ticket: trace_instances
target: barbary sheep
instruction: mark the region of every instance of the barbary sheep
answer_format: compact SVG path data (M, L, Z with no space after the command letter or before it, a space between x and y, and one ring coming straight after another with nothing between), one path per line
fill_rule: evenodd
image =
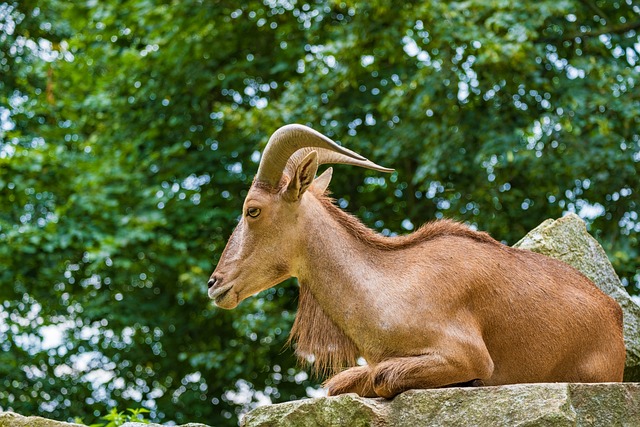
M625 357L620 306L579 272L564 263L533 252L512 248L452 220L430 222L410 235L387 238L365 227L359 220L336 207L325 194L332 175L331 167L315 178L319 164L343 163L386 172L391 172L306 126L289 124L275 131L265 148L256 177L246 197L241 218L230 239L209 282L209 295L220 308L233 309L244 299L294 276L300 284L299 308L291 333L301 359L313 357L316 369L335 374L326 383L330 395L355 392L362 396L392 397L408 389L464 385L492 385L538 382L613 382L622 380ZM365 358L367 365L357 366L358 357Z

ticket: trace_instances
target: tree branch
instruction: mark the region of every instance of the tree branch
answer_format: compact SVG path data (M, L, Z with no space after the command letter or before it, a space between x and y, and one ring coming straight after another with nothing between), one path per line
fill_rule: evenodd
M601 8L597 6L593 0L582 0L582 4L583 3L593 10L597 15L603 18L608 22L610 21L609 18Z

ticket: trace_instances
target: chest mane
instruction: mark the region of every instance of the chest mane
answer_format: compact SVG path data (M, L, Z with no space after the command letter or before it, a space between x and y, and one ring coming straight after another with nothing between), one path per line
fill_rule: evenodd
M354 343L335 323L324 311L307 286L300 284L300 293L297 313L288 342L296 342L295 353L301 362L312 362L314 373L326 375L334 374L348 367L355 366L359 355L359 351Z

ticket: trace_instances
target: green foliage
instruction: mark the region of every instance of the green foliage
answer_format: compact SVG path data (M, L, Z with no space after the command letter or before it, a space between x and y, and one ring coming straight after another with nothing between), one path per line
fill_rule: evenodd
M107 421L107 423L98 423L92 424L88 427L118 427L127 422L134 422L146 424L150 424L150 421L144 418L144 414L151 412L144 408L140 408L134 409L128 408L127 411L119 412L116 408L112 408L107 415L100 418ZM73 422L83 424L82 419L76 418Z
M284 123L304 122L397 172L390 176L337 165L331 188L341 205L383 233L403 233L433 218L452 217L474 225L511 244L543 220L572 210L585 218L631 293L638 293L640 121L638 5L630 1L585 1L489 2L291 1L175 1L161 5L145 0L74 2L0 2L0 382L0 408L58 418L79 416L92 422L111 407L148 406L151 420L234 425L238 414L262 398L280 401L304 396L318 382L302 373L285 342L295 314L297 289L293 281L267 291L228 312L215 309L206 298L206 282L234 225L269 134ZM43 340L55 330L62 333L61 340Z

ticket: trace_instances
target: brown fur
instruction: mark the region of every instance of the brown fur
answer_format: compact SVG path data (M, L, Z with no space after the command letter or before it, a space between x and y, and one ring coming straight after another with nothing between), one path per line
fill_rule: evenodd
M301 362L308 361L310 356L314 357L312 365L315 373L321 375L332 375L346 368L356 364L359 352L352 340L328 317L313 295L308 287L301 283L297 314L287 343L296 342L296 354Z
M468 239L473 242L456 249L463 250L453 257L468 259L466 275L481 274L485 267L481 264L475 264L465 252L474 247L480 252L482 246L487 245L486 251L500 251L505 259L511 260L525 270L519 272L524 275L548 274L557 277L567 277L568 281L565 286L578 289L587 294L591 300L582 302L590 305L599 301L612 311L613 316L620 326L621 313L619 306L604 295L591 281L575 270L570 274L567 265L537 254L508 247L496 241L486 233L474 231L462 224L449 220L440 220L426 224L412 234L396 237L385 237L367 228L355 217L339 209L330 198L316 195L325 211L352 237L369 247L387 252L406 249L441 238L454 237ZM390 397L405 389L407 382L424 387L439 387L449 384L470 384L475 380L465 377L469 371L481 372L484 378L489 378L494 368L489 358L486 367L458 365L459 361L435 353L412 357L408 356L398 357L384 356L381 362L373 364L370 368L358 367L345 370L327 382L330 395L354 391L362 395L374 395ZM292 339L308 338L302 340L303 354L316 354L316 369L325 372L336 372L342 366L355 366L355 358L360 355L357 346L334 322L313 296L306 286L301 286L301 292L306 296L302 298ZM463 284L462 271L448 271L448 278L442 277L443 281L458 280ZM482 281L503 281L498 278L478 277ZM538 276L542 290L546 294L542 276ZM480 297L479 301L490 306L491 302ZM548 291L549 297L557 292L553 288ZM583 378L590 378L591 373L585 373ZM593 312L600 310L594 306ZM522 367L523 373L528 368ZM499 318L503 315L495 313Z
M377 233L367 227L356 217L347 213L334 204L332 199L328 197L319 197L322 204L329 214L335 219L353 236L362 242L364 242L373 247L384 250L395 250L407 248L439 237L454 236L463 237L484 243L503 246L502 244L494 239L487 233L472 230L468 227L458 222L452 220L446 219L426 223L413 233L406 235L394 237L387 237Z
M307 286L301 283L298 310L288 343L296 342L296 354L301 362L309 361L309 356L313 356L312 366L315 373L322 375L332 375L350 366L354 366L360 354L356 346L324 311ZM363 225L358 218L345 212L336 206L330 197L318 197L329 214L341 224L355 238L374 247L385 250L395 250L410 247L436 238L448 236L458 236L489 244L504 246L486 233L475 231L460 223L447 219L435 221L425 224L412 234L395 237L387 237L379 234Z
M284 178L280 185L276 188L267 183L260 181L259 181L254 178L254 180L252 184L252 187L257 188L272 194L277 194L282 188L284 184ZM288 181L288 176L286 179L287 183Z

